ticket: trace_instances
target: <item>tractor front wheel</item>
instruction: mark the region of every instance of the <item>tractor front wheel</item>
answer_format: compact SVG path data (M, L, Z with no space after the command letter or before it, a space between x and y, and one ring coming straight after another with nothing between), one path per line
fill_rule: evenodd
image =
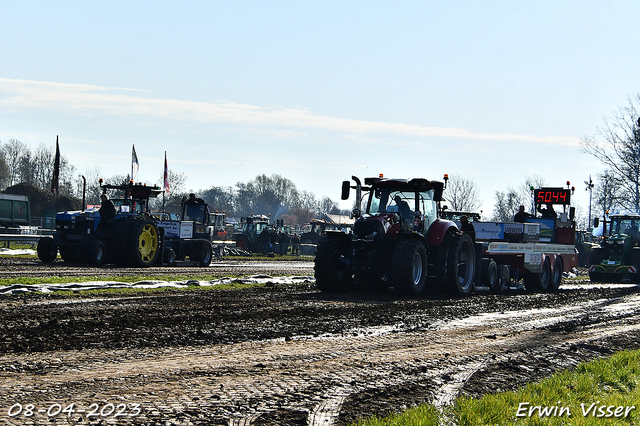
M409 296L419 296L424 290L427 273L427 257L425 245L420 241L411 239L409 240L398 240L395 249L392 260L391 269L391 276L393 288L401 294Z
M52 237L42 237L39 241L37 247L37 253L39 258L42 262L49 263L53 262L56 258L58 253L58 249Z
M346 252L346 246L349 242L333 238L324 238L319 241L314 261L314 265L316 284L319 290L326 293L333 293L347 290L352 286L353 281L348 269L340 266L340 256Z
M99 266L104 264L106 256L106 249L104 244L99 240L91 240L85 250L84 255L85 253L87 263L94 266Z

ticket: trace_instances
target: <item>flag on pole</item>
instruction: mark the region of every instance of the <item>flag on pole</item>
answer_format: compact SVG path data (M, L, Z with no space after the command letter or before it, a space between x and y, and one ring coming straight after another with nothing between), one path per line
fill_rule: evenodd
M131 181L135 181L136 176L139 169L139 164L135 149L135 145L132 145L132 156L131 177Z
M56 150L51 185L51 191L54 195L58 195L59 178L60 166L60 153L58 139L58 135L56 138Z
M165 153L164 172L164 190L168 195L170 191L169 188L168 169L168 167L166 154L166 150Z

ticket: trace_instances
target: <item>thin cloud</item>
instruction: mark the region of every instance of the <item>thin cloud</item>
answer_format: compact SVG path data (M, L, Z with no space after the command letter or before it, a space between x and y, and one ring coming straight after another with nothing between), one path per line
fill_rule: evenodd
M139 116L155 119L159 118L186 122L239 124L251 126L272 126L303 129L317 129L330 132L369 135L383 134L407 137L430 138L436 137L469 140L496 141L519 141L528 143L573 146L579 146L579 137L521 135L500 133L476 133L461 128L427 127L409 124L362 121L315 115L308 110L284 108L266 107L228 102L197 102L166 99L157 99L114 93L118 91L144 92L136 89L112 88L81 84L72 84L0 78L0 107L16 109L34 108L44 110L66 111L73 114L110 114L124 117Z

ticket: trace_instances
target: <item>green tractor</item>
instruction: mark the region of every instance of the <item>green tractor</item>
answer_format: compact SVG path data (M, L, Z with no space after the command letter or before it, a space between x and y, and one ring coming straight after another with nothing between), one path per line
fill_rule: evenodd
M589 274L591 282L616 282L625 281L640 282L640 249L638 245L639 237L638 225L640 225L640 214L616 214L610 216L610 220L603 220L603 241L599 247L593 249L589 258ZM599 226L599 219L596 218L594 225Z
M249 251L255 253L261 253L263 249L260 239L260 235L264 230L269 228L270 221L270 217L265 215L251 215L253 216L241 218L241 228L231 236L236 243L236 247L242 250Z
M52 262L56 259L58 251L65 262L78 263L86 263L97 266L106 262L129 266L148 267L156 264L159 259L161 242L156 221L150 214L148 203L150 197L156 197L161 191L159 187L131 183L124 185L104 185L101 178L100 185L104 194L112 190L111 198L116 208L115 217L102 217L98 209L58 212L56 216L56 230L52 236L41 238L38 244L37 251L39 259L44 262Z

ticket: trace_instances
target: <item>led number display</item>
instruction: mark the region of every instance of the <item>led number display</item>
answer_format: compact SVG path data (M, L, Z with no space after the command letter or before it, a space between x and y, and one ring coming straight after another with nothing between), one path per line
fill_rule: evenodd
M570 189L556 188L543 188L541 189L536 189L534 193L535 204L570 204L571 191Z

